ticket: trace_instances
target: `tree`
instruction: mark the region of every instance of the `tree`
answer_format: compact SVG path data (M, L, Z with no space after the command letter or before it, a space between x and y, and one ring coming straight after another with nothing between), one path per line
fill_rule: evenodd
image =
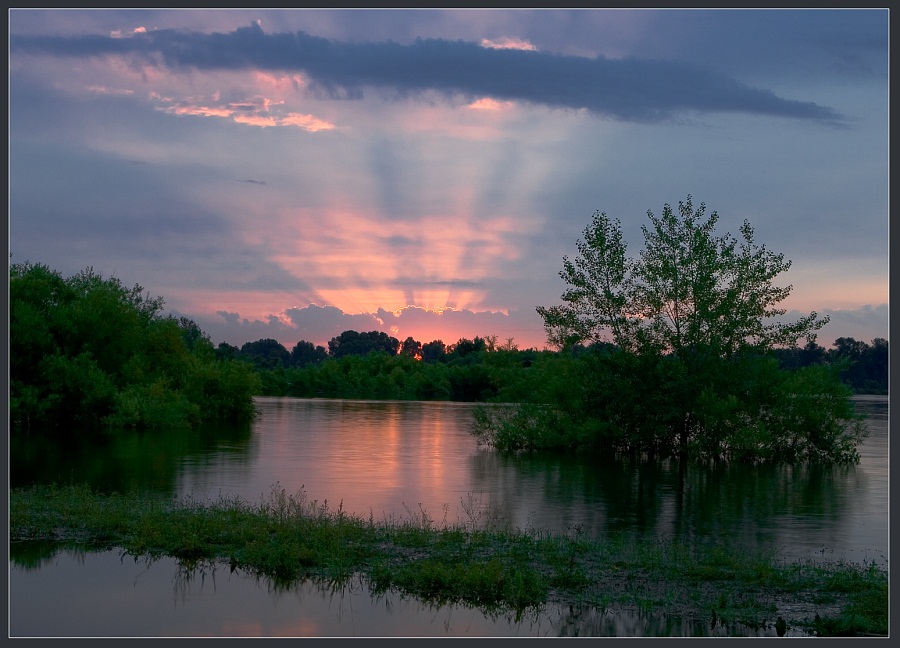
M349 355L355 355L364 356L371 352L384 352L390 355L398 355L401 341L383 332L373 331L362 333L352 330L347 330L328 341L329 353L333 358L339 358Z
M452 358L465 358L470 355L486 351L487 347L486 340L478 336L473 339L460 338L449 353Z
M311 342L300 340L294 347L291 352L291 360L290 362L292 366L301 368L310 365L316 365L327 359L328 355L326 349L321 346L314 346Z
M889 377L889 345L887 340L883 338L875 338L864 354L864 359L866 366L867 383L882 393L887 393Z
M882 338L873 339L871 346L863 341L859 341L851 337L840 337L834 343L829 355L832 361L840 366L840 373L843 380L856 390L877 393L886 393L888 385L888 341Z
M795 348L800 337L814 343L816 331L829 321L812 313L791 323L778 320L786 311L778 306L790 294L792 287L775 285L775 278L790 268L791 262L755 242L753 229L746 220L740 228L741 239L715 235L716 211L707 216L704 203L695 211L689 195L676 212L667 203L659 217L648 211L650 225L641 227L645 245L638 258L628 258L620 222L598 211L576 245L580 255L573 261L564 256L561 276L569 286L562 295L563 306L538 307L551 343L570 350L585 342L613 342L612 350L578 355L582 374L557 410L562 417L554 425L572 428L571 434L555 435L561 444L643 452L693 452L708 457L853 460L862 431L857 421L848 420L849 393L839 383L836 372L810 366L796 379L785 379L771 356L777 347ZM807 439L784 441L793 432L773 424L788 420L793 430L808 430ZM830 434L818 435L809 420L831 419ZM823 391L845 398L819 398Z
M422 344L409 335L402 343L401 352L403 354L415 358L422 359Z
M226 342L221 342L216 348L215 353L216 357L221 360L229 360L238 358L240 355L240 348L237 347Z
M117 277L104 278L89 268L66 279L45 265L24 263L9 267L10 307L10 424L17 431L54 430L68 435L85 427L182 427L208 420L230 418L248 419L253 413L253 395L258 392L258 378L246 364L217 358L207 335L190 319L161 315L163 298L149 298L138 284L128 289Z
M182 331L182 337L187 348L192 351L202 347L213 347L209 335L202 331L197 323L189 318L182 316L178 318L178 326Z
M245 343L241 348L241 356L253 362L256 367L263 369L270 369L278 367L284 367L290 363L291 353L280 343L276 340L270 338L266 338L255 341Z
M815 312L792 323L774 320L787 311L776 306L790 295L792 286L777 287L773 279L790 268L791 262L754 242L754 231L746 219L740 229L742 239L740 243L729 234L717 238L713 231L719 216L714 212L704 219L706 207L703 203L695 212L690 195L680 203L678 216L667 203L660 218L648 211L652 227L642 226L645 246L637 260L627 258L620 222L611 220L605 213L596 212L577 244L580 256L573 262L564 256L564 268L559 274L570 287L562 295L564 306L536 308L543 319L550 343L566 347L578 342L608 340L626 351L681 354L702 349L726 357L748 347L767 350L779 346L795 346L799 338L815 339L814 332L829 322L827 317L819 318Z
M518 345L514 341L514 337L508 337L503 345L499 347L501 350L511 352L518 351Z
M422 358L424 363L432 363L440 361L446 354L446 347L442 340L434 340L423 345L422 350Z

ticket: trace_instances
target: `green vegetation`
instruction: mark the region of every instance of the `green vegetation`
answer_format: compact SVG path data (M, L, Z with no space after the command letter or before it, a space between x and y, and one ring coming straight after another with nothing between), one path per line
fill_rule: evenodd
M460 340L449 347L438 339L423 345L410 337L401 344L414 352L389 353L377 349L335 358L323 347L300 340L291 352L275 340L267 339L245 344L241 349L221 343L217 352L223 358L238 358L253 364L261 378L261 395L273 396L413 400L445 400L479 402L518 402L551 403L548 384L571 378L577 364L581 373L591 370L586 364L590 355L608 353L613 347L607 344L577 345L563 351L519 350L509 339L504 346L490 346L491 336ZM784 372L819 371L827 368L841 377L843 383L858 393L887 393L887 341L877 338L871 345L848 338L839 338L831 352L813 342L802 349L775 349L770 357Z
M673 429L685 429L683 403L692 404L688 437L692 449L706 454L791 459L826 457L842 452L852 460L853 430L843 434L840 421L849 409L836 377L851 390L886 393L888 341L877 338L872 345L842 337L827 351L810 340L803 348L742 349L726 359L699 353L630 353L608 342L573 343L557 351L520 350L511 338L500 344L496 336L462 338L450 346L438 339L424 344L408 336L403 342L380 332L344 331L323 347L301 340L290 351L273 338L249 342L238 348L223 342L216 348L192 320L162 316L163 299L145 296L140 286L126 288L117 278L104 278L88 269L68 279L45 266L25 263L10 266L10 419L14 430L187 427L217 420L248 419L253 413L252 395L370 399L437 400L522 403L520 410L496 411L492 422L483 411L478 432L483 442L507 449L650 451L665 452ZM794 438L784 438L772 431L785 422L794 426ZM824 422L824 434L803 432Z
M718 214L705 215L705 204L695 211L689 196L676 213L666 204L660 218L648 211L651 227L642 226L645 246L636 260L627 257L620 223L597 211L578 245L579 256L574 262L566 258L560 275L568 285L561 307L538 307L550 340L564 349L588 340L601 345L600 351L584 358L563 388L543 407L482 411L476 432L483 442L500 448L546 450L588 449L599 452L694 456L703 459L858 462L857 446L866 433L850 402L850 392L834 367L812 365L790 372L781 370L775 357L776 348L795 348L800 337L813 344L815 332L828 321L812 313L792 323L778 320L786 311L778 306L792 289L775 285L775 278L790 267L790 262L754 242L754 231L746 220L740 229L741 240L713 234Z
M788 562L726 546L692 547L650 540L617 539L603 542L531 531L506 531L486 525L474 514L466 524L437 523L423 510L406 519L378 521L354 516L306 498L303 492L290 496L276 486L269 497L256 506L235 499L206 504L135 495L93 493L85 487L35 487L10 491L10 542L34 540L90 546L119 546L132 556L174 555L187 569L211 561L271 578L277 584L311 578L341 584L355 574L364 576L375 593L391 588L433 603L461 602L488 611L514 610L520 612L548 603L581 604L647 610L693 619L727 619L757 627L770 626L781 616L788 626L824 635L888 634L888 577L878 566L807 560Z
M104 278L89 268L67 279L44 265L27 263L10 265L10 420L14 430L70 429L77 427L129 427L154 428L191 426L205 421L247 419L253 415L252 396L260 391L259 377L248 363L235 360L218 361L211 342L192 320L161 316L163 299L144 296L142 286L126 287L116 278Z
M550 352L477 351L460 356L455 350L443 356L446 360L427 362L405 354L388 355L384 352L371 352L366 355L346 355L338 359L329 358L315 365L260 370L264 395L307 397L415 400L446 400L472 402L509 401L525 397L534 375L549 367L554 354ZM539 365L538 369L524 371Z

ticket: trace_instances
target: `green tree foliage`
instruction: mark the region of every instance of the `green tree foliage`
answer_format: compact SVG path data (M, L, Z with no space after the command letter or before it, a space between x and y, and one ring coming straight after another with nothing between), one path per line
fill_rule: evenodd
M363 356L374 351L381 351L391 355L397 355L400 348L400 341L393 337L388 335L383 332L373 331L361 333L350 329L331 339L328 343L329 354L334 358L340 358L347 355L354 355Z
M647 211L652 227L642 226L645 246L636 260L627 257L620 222L598 211L577 244L580 256L573 262L566 257L560 275L570 287L563 293L561 306L536 308L543 318L550 342L562 346L586 340L611 341L628 352L682 352L700 349L725 357L746 348L769 349L782 345L794 346L799 338L810 337L829 321L814 312L792 323L775 320L787 311L776 306L790 294L791 286L777 287L772 280L790 268L791 262L754 242L754 230L746 220L741 227L741 244L729 234L715 237L716 211L706 217L704 203L695 212L690 195L680 206L677 215L667 203L660 218Z
M297 367L304 367L310 365L316 365L322 362L328 357L327 350L321 346L315 346L310 342L301 340L291 349L290 366Z
M237 347L226 342L222 342L216 347L215 351L216 357L220 359L234 359L240 357L240 348Z
M833 363L841 363L841 376L844 381L857 391L880 393L887 393L888 383L888 366L889 354L888 341L882 338L875 338L870 345L849 337L841 337L836 340L830 353Z
M473 350L479 346L474 340L465 340L461 348L469 349L462 357L444 353L427 361L428 349L443 350L443 344L439 340L422 346L424 358L404 353L389 355L381 351L372 351L364 356L349 354L338 358L328 357L319 363L260 371L264 395L279 396L381 399L479 401L502 401L521 400L524 396L536 393L539 380L531 377L538 372L532 368L543 358L554 356L553 352L488 350Z
M257 341L245 343L241 348L241 357L250 360L253 364L259 368L273 368L290 364L291 360L291 353L282 344L275 340L270 338L266 338Z
M461 338L449 349L446 361L452 363L473 363L478 361L482 353L488 350L487 339L476 336L474 339Z
M560 306L538 308L551 342L566 350L583 341L610 342L614 350L588 354L579 361L578 377L568 392L545 411L539 425L556 428L557 446L633 452L688 453L711 458L731 457L788 460L853 460L862 429L850 410L848 391L833 370L811 366L789 375L781 371L772 356L776 347L794 348L803 337L811 354L816 331L829 321L814 312L791 323L777 319L786 313L779 305L790 293L791 286L779 287L774 280L791 266L790 261L755 242L753 229L746 220L740 228L741 239L715 235L716 212L707 215L703 204L695 210L689 195L676 212L667 204L659 218L649 211L650 226L642 226L645 247L637 258L628 258L620 223L597 211L577 244L579 255L574 261L565 256L560 276L569 284ZM491 442L489 421L480 427L483 438Z
M846 336L837 339L829 350L811 341L801 348L781 348L774 351L781 367L787 369L795 369L817 365L830 365L836 367L842 381L858 393L887 394L889 383L888 361L889 357L889 344L886 339L876 338L869 344Z
M422 359L422 344L409 335L403 342L401 348L401 353L402 353L411 357Z
M104 278L89 268L67 279L43 264L26 263L10 265L10 420L14 429L63 427L67 425L156 427L188 425L217 418L247 418L253 414L252 395L259 390L259 377L245 364L232 360L219 362L208 337L188 318L162 317L163 298L145 296L141 286L126 287L116 278Z
M427 343L422 346L422 358L425 363L441 362L446 354L446 346L442 340L434 340Z

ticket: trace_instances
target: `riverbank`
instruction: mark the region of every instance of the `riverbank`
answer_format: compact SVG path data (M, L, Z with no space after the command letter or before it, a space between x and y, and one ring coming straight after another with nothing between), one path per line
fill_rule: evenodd
M423 510L411 511L405 519L379 520L350 515L326 502L309 501L303 492L292 495L276 488L258 505L231 498L211 503L117 494L98 494L85 487L35 487L10 491L10 542L41 539L87 546L120 547L133 556L174 556L188 568L209 560L270 578L278 584L316 578L338 584L360 574L376 593L393 589L432 603L462 603L489 611L524 611L549 603L587 604L606 609L637 609L696 619L725 619L754 627L778 625L820 635L888 634L888 573L877 566L828 561L785 561L774 555L754 555L726 546L701 549L668 543L627 541L604 542L538 532L513 532L487 528L474 507L469 522L451 525Z

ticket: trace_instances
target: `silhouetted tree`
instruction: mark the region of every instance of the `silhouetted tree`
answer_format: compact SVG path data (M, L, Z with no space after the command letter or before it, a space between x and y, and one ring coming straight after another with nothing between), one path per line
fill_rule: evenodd
M518 345L514 341L514 337L507 337L505 343L499 348L502 350L511 352L518 351Z
M841 366L840 376L843 381L858 391L877 392L886 392L888 385L888 341L882 338L877 338L873 341L871 346L862 341L857 340L851 337L841 337L836 340L829 355L832 361Z
M255 366L265 369L270 369L280 366L284 367L290 363L291 355L289 351L279 342L270 338L266 338L251 342L245 343L241 348L241 356L253 362Z
M786 370L794 370L809 366L825 364L829 363L829 358L828 353L825 348L819 345L814 340L809 340L804 347L794 347L773 349L773 352L778 361L779 367Z
M422 358L422 344L410 336L403 341L401 349L401 353L409 356Z
M339 358L349 355L356 355L363 356L374 351L381 351L391 355L397 355L400 348L399 340L382 332L374 331L362 333L348 329L328 342L329 354L334 358Z
M182 338L187 348L193 352L200 345L205 345L212 346L209 336L200 329L196 322L189 318L182 316L178 318L178 325L182 332Z
M222 360L235 359L240 356L240 349L236 346L230 344L226 342L221 342L216 349L216 358Z
M485 339L477 336L474 339L460 338L453 347L449 354L452 358L464 358L474 353L485 351L487 347Z
M311 342L300 340L294 347L291 352L291 358L290 365L296 367L302 367L318 364L328 358L328 352L323 346L314 346Z
M422 358L424 362L429 363L440 362L446 354L446 347L442 340L434 340L423 345L422 350Z
M871 383L873 388L881 392L887 393L889 377L889 345L888 340L881 338L875 338L864 354L864 362L866 366L867 381Z

